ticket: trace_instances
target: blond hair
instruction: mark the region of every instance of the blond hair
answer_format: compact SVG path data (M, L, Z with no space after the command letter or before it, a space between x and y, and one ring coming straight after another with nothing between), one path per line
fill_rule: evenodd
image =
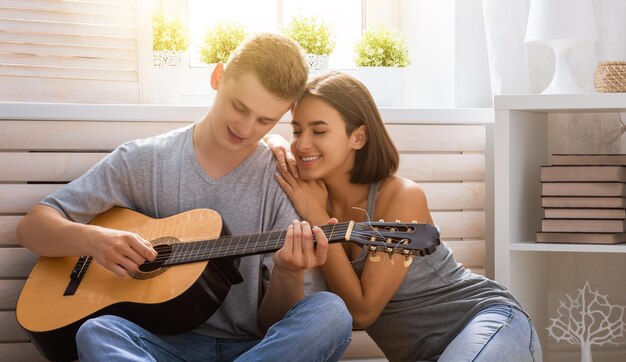
M225 80L231 78L236 79L245 72L253 72L258 78L261 83L268 91L284 100L295 101L302 95L308 76L308 67L301 47L294 41L281 35L270 33L262 33L246 39L243 43L234 50L226 64L224 75Z

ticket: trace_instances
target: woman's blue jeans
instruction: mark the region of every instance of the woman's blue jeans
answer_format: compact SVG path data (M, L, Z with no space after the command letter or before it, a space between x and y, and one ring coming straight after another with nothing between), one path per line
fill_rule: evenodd
M526 314L513 307L505 305L494 305L484 309L474 317L448 346L437 360L441 362L447 361L461 362L465 361L480 362L491 362L495 361L510 362L542 362L542 350L535 329Z
M305 298L290 309L283 319L273 325L262 340L250 340L215 338L192 332L176 335L156 335L123 318L108 315L88 320L80 328L76 337L79 359L86 362L93 361L232 361L338 361L351 341L352 320L343 301L336 295L320 291Z

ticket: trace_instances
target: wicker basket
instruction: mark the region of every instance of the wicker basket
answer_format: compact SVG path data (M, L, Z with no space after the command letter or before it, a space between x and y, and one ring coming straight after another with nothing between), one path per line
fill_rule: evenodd
M603 62L600 62L594 74L594 86L598 92L609 93L621 93L626 92L626 62L618 61L607 61Z

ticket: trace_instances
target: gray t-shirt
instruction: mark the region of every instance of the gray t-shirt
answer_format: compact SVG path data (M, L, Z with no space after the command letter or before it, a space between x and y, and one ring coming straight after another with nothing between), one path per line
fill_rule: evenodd
M219 213L233 235L242 235L274 230L283 230L298 216L288 198L274 178L276 163L272 153L265 144L260 144L255 151L234 170L217 180L210 178L204 171L194 154L192 125L159 136L128 142L119 147L80 177L44 199L41 203L55 208L67 218L80 223L87 223L95 216L115 206L125 207L154 218L163 218L196 208L210 208ZM267 287L272 264L272 254L242 257L240 261L239 270L244 279L243 283L233 286L219 309L208 321L198 328L198 332L216 337L229 338L262 338L262 333L257 324L258 305ZM325 288L320 271L315 271L306 275L306 293Z

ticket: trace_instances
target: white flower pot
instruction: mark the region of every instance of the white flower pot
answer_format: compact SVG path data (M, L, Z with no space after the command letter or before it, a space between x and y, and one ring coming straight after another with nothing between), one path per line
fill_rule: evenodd
M378 107L399 107L401 103L402 89L404 78L405 68L395 67L357 67L356 78L360 80L368 89L372 95Z
M181 61L183 57L183 53L178 51L164 50L160 51L153 51L153 102L161 104L178 104L180 100Z
M306 54L306 58L309 68L309 75L316 75L321 74L327 72L328 68L328 60L329 56L327 55Z

